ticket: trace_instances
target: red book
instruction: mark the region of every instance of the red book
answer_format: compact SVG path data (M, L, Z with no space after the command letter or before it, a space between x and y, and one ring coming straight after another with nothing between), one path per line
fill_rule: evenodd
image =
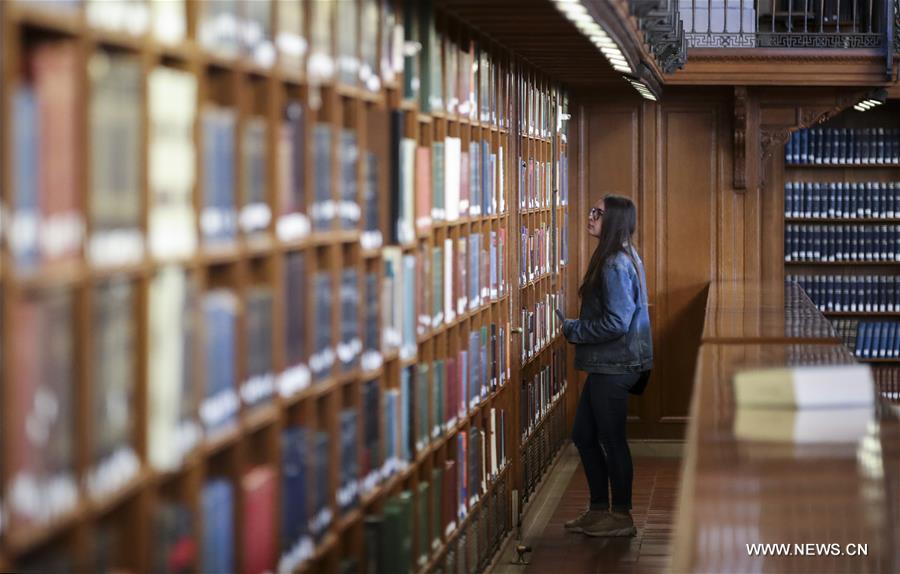
M415 189L416 197L416 228L420 230L426 230L431 227L432 219L431 215L432 207L432 199L431 195L432 183L431 150L429 146L419 146L416 151Z
M275 473L271 467L267 465L253 468L245 474L241 482L243 494L244 512L243 537L244 561L243 570L244 574L261 574L274 571L276 566L276 549L277 541L275 509L275 492L276 486Z
M44 263L75 258L80 254L82 231L82 214L80 208L80 165L76 158L77 144L77 121L80 112L77 88L80 70L77 47L73 42L59 41L39 44L35 48L30 61L40 117L39 138L41 149L39 184L39 201L41 216L40 239L40 252Z
M449 525L456 522L458 508L456 495L458 491L457 485L458 481L457 470L455 461L451 459L445 462L443 484L442 503L444 523L441 525L446 533Z

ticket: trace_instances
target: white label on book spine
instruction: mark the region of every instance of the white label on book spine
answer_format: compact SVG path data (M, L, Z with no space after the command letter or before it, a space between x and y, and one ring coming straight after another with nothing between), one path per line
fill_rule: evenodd
M253 203L245 206L241 209L240 216L240 225L242 230L246 233L254 232L263 230L268 227L271 220L271 211L268 205L264 203Z
M75 477L70 473L58 473L48 477L43 476L38 477L26 472L22 472L14 475L8 490L10 509L13 514L21 516L35 522L50 522L54 518L67 513L76 506L79 496L78 489Z
M121 489L138 474L140 463L133 449L129 446L123 446L116 449L114 453L103 460L93 469L89 473L86 477L89 495L96 499L109 495Z
M263 401L273 396L275 391L275 380L274 375L269 373L252 377L243 383L240 389L240 393L243 403L247 405L254 405Z
M144 252L143 237L139 229L120 229L94 233L90 241L89 253L91 262L96 265L101 266L127 265L137 263L143 258Z
M293 213L280 216L276 224L276 233L280 241L295 241L307 237L310 232L310 222L306 215L299 213Z

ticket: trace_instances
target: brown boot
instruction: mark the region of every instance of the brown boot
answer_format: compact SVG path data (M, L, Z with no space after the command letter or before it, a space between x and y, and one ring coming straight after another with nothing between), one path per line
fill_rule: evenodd
M592 510L588 507L575 519L565 522L564 527L567 530L571 532L583 532L585 527L594 523L601 519L605 515L609 512L605 510Z
M605 515L601 519L583 527L582 532L588 536L597 537L628 537L636 535L636 530L630 513L610 512Z

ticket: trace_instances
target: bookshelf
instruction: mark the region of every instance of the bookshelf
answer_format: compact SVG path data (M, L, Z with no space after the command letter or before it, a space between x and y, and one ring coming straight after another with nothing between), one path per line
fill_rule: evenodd
M870 113L846 111L826 123L793 133L785 149L785 272L789 279L796 280L830 321L858 360L874 365L876 380L884 393L896 376L900 355L898 283L898 216L900 208L900 133L895 126L900 108L894 100Z
M367 572L371 563L388 572L478 571L486 567L512 528L513 496L526 501L566 437L566 350L553 309L565 306L568 214L567 142L558 114L567 112L566 97L559 86L495 43L427 3L384 0L247 2L20 0L0 3L0 187L5 214L0 281L2 304L2 437L0 567L39 570Z

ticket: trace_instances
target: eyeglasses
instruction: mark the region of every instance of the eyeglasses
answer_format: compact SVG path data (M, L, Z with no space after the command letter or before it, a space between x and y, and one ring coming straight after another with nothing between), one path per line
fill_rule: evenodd
M589 219L594 220L599 219L605 215L605 210L597 207L592 207L589 212Z

